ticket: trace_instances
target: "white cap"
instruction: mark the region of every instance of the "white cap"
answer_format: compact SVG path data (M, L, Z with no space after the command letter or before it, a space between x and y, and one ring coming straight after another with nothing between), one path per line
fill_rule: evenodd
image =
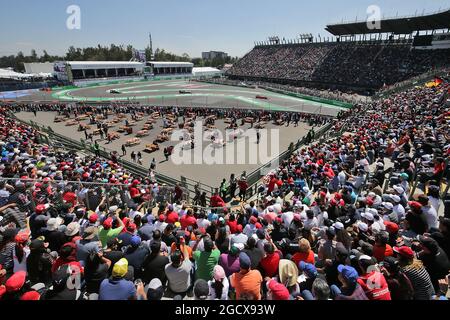
M336 230L340 230L344 229L344 225L340 222L336 222L332 225Z
M360 261L363 260L373 260L370 256L366 255L361 255L358 260Z
M395 203L399 203L401 200L401 198L397 195L391 195L392 202L393 200Z
M370 221L374 221L374 215L370 212L366 211L361 213L361 217L365 218L365 219Z
M397 192L397 193L402 194L406 191L400 186L396 185L392 188Z
M393 204L389 202L383 202L382 205L385 209L389 210L393 210Z
M359 221L358 225L357 225L359 230L363 232L367 232L368 230L368 225L366 223L360 222Z

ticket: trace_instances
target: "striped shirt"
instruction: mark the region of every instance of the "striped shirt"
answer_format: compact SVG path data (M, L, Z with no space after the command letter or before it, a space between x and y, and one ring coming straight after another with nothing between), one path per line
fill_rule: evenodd
M406 276L410 279L414 290L414 300L430 300L435 293L434 287L433 286L429 275L425 268L422 266L419 268L409 265L402 268L402 270Z

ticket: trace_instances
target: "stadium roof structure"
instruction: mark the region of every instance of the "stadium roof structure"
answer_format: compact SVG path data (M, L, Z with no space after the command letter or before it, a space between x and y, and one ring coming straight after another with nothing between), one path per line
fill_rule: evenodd
M362 21L351 23L344 23L327 25L326 30L335 36L337 36L371 34L387 33L402 34L409 34L418 31L448 29L450 28L450 9L431 14L416 16L397 18L390 18L381 20L380 29L369 29L367 25L367 21Z
M66 63L70 65L73 70L92 69L113 68L138 68L142 69L144 66L144 64L139 62L123 61L67 61Z
M150 61L146 63L149 64L153 66L154 68L175 67L193 67L194 65L193 63L189 62L179 62L161 61Z

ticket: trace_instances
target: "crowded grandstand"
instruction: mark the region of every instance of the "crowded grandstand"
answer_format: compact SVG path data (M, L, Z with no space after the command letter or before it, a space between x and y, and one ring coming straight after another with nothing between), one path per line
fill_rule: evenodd
M81 101L0 101L0 300L288 300L301 306L303 300L445 300L449 298L450 248L450 168L450 48L415 49L413 39L392 40L259 44L227 71L226 78L215 81L233 86L264 86L319 99L344 100L353 106L332 116L315 113L254 109L166 106L120 102L92 104ZM113 126L125 121L124 133L132 126L130 122L147 119L148 129L162 119L161 136L170 119L202 119L205 126L214 125L214 119L228 119L231 128L239 129L238 123L250 123L252 127L264 121L287 127L303 122L313 127L305 137L293 137L294 142L278 158L279 162L267 172L257 170L256 176L237 172L209 191L201 189L201 183L190 188L185 181L172 179L158 173L157 163L143 164L138 153L126 160L128 145L110 152L98 145L110 142L109 121L119 118ZM82 143L54 132L49 122L46 128L17 118L19 111L34 115L53 112L57 121L69 121L87 135ZM175 70L167 63L161 63L159 72L192 73L190 65L179 63ZM170 161L171 151L162 147L169 133L151 146ZM408 32L416 32L422 23L410 22ZM190 97L195 89L180 89L179 93ZM339 33L339 25L329 25L330 32ZM86 71L80 67L77 77L86 78ZM86 126L98 133L98 137L89 136ZM124 75L135 75L136 71L124 68ZM88 73L96 77L101 66ZM372 95L367 99L353 93Z

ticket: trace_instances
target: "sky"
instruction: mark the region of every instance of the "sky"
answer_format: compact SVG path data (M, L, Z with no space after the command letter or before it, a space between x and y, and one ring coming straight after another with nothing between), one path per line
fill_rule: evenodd
M377 5L381 10L382 16L391 17L427 13L450 8L450 0L318 0L312 1L290 0L98 0L0 0L0 56L15 54L19 51L29 54L35 48L40 56L45 48L49 54L63 55L71 45L78 47L115 44L131 45L142 50L149 44L148 33L152 33L154 49L161 48L180 55L186 53L193 57L201 57L201 52L213 50L224 51L233 56L242 56L253 48L255 41L264 41L269 36L291 39L302 33L311 33L315 36L332 36L324 29L327 24L345 21L365 20L367 16L367 8L372 5ZM70 15L66 11L70 5L77 5L80 9L80 29L69 29L65 24Z

